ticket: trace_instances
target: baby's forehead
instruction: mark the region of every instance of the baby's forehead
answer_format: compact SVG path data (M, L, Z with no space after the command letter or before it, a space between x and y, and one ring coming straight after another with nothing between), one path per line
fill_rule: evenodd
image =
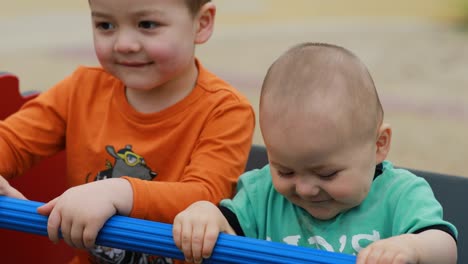
M318 75L312 78L308 77L300 78L296 75L284 76L284 80L274 80L267 83L265 88L266 92L262 94L262 102L266 107L283 108L295 108L299 111L311 112L319 111L323 108L330 110L337 107L342 108L349 108L353 104L361 104L360 100L368 101L361 95L357 95L362 88L362 84L350 79L339 72L330 73Z
M300 84L304 87L299 87L297 82L288 89L282 88L285 92L271 95L266 94L260 109L261 118L271 120L270 122L282 123L286 127L292 127L299 123L309 123L331 131L341 130L358 129L367 127L367 123L372 119L376 112L371 94L363 95L358 95L354 88L349 86L354 84L337 75L332 81L307 83ZM272 91L274 94L275 87Z

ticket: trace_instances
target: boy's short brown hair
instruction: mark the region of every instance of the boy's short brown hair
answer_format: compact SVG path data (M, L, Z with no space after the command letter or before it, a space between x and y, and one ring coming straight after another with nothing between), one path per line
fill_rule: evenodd
M200 9L203 5L209 2L211 2L211 0L185 0L186 3L192 15L195 15Z

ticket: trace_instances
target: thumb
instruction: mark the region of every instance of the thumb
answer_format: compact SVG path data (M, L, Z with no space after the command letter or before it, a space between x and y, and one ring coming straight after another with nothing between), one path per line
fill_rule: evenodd
M224 226L224 227L222 231L224 233L232 235L237 235L233 228L231 226L226 220Z
M37 208L37 212L42 215L48 216L51 212L55 206L59 197L57 197L47 203Z
M28 200L22 193L15 189L16 188L11 187L7 192L5 195L11 197L21 199Z
M20 192L9 184L9 183L5 178L0 175L0 195L4 195L9 197L27 200L27 198Z

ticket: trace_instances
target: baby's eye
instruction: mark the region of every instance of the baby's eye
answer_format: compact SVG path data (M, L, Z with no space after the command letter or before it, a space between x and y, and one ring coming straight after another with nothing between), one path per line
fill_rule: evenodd
M338 172L339 171L335 171L333 172L329 172L319 175L319 177L326 180L329 179L333 178Z
M278 170L277 172L280 177L291 177L295 174L294 173L293 171L282 171Z
M159 26L159 23L152 21L142 21L138 23L138 27L145 29L151 29L155 28Z
M112 23L104 22L98 22L100 23L96 23L96 28L100 29L104 31L111 30L115 28L115 27Z

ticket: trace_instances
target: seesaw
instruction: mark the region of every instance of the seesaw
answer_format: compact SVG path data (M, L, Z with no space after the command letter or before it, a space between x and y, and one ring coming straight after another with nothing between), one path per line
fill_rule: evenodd
M211 258L203 261L206 263L301 263L324 264L347 264L356 262L355 256L340 253L336 253L284 244L280 243L224 234L220 234ZM168 224L133 218L121 216L113 216L104 225L97 237L96 244L106 246L177 259L184 259L182 252L175 246L172 236L172 225ZM0 228L8 229L40 235L47 236L47 217L38 214L36 209L44 203L0 196Z

